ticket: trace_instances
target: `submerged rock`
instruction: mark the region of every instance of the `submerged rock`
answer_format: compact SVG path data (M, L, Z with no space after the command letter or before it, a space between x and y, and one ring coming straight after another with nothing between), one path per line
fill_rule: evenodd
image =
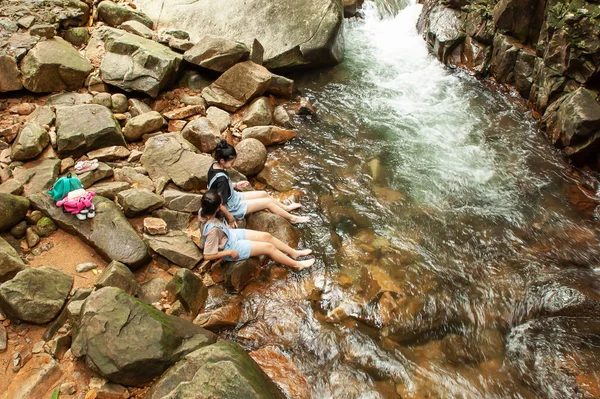
M93 200L96 210L96 215L93 219L79 220L73 215L64 212L54 204L52 197L44 193L39 193L31 197L32 206L46 214L62 229L81 238L86 243L96 249L103 258L110 261L115 260L123 263L132 269L136 269L147 263L150 259L149 250L114 202L96 195Z
M237 398L260 399L281 399L285 397L278 388L261 369L258 365L244 350L239 344L222 341L215 344L204 347L189 354L182 360L168 370L154 385L147 395L147 399L159 399L167 397L184 397L190 399L206 399L213 398L232 399Z
M73 277L65 274L59 270L49 267L27 269L19 272L15 277L0 286L0 302L1 308L14 318L34 324L44 324L50 322L59 314L71 290L73 283Z
M242 133L242 140L253 138L258 140L265 146L280 144L284 143L296 137L296 132L289 130L283 129L277 126L257 126L245 129Z
M73 354L78 357L85 356L86 364L101 375L111 381L128 386L142 386L151 382L153 378L159 376L170 366L192 351L215 342L216 338L213 334L178 317L169 316L134 298L118 288L106 287L92 293L86 300L81 310L81 321L72 348Z

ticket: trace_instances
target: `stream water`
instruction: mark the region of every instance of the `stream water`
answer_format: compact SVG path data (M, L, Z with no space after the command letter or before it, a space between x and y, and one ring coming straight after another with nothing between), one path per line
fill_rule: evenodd
M561 398L594 397L593 388L600 375L600 340L598 232L593 210L572 204L576 183L559 153L553 149L523 105L463 72L445 69L428 51L415 26L421 7L412 2L395 16L381 17L373 3L365 3L365 18L345 21L346 60L336 68L302 73L295 77L298 87L318 108L318 115L298 124L299 138L268 154L281 165L280 178L302 193L303 212L313 219L301 229L301 246L314 248L317 266L306 272L271 274L244 291L243 324L228 335L250 350L270 345L285 355L304 373L311 398Z

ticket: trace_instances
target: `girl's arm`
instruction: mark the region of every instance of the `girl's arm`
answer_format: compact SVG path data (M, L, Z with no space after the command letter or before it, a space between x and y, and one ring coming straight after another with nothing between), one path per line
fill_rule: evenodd
M219 209L223 214L229 225L233 228L237 228L237 224L235 218L234 218L223 204L221 204Z
M239 256L238 252L234 250L223 250L225 251L220 251L215 254L208 255L204 255L204 259L207 260L211 260L220 259L228 256L234 259L238 258Z

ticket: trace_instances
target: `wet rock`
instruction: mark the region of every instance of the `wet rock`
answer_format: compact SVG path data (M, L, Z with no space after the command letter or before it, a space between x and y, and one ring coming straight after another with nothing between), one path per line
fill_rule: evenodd
M47 217L42 217L36 224L34 228L35 233L41 237L48 237L57 230L57 227L51 219Z
M344 18L351 18L355 16L357 11L357 0L343 0L342 2L344 14Z
M192 64L218 72L224 72L239 62L244 61L248 58L250 51L248 47L242 43L214 36L207 35L203 37L196 45L184 53L184 59Z
M424 33L427 41L428 45L436 57L444 63L448 62L448 59L456 47L463 43L466 36L462 28L461 12L442 5L437 5L430 11L428 25Z
M39 243L40 239L39 235L36 233L34 228L30 227L26 229L26 241L29 248L33 248Z
M186 269L180 269L175 274L167 286L169 304L179 300L186 311L195 317L205 304L208 295L208 291L198 276Z
M162 292L165 291L168 283L167 281L161 278L155 278L141 285L143 298L149 303L154 303L160 301L162 297Z
M159 193L169 181L173 181L176 185L185 190L198 190L207 186L207 173L213 161L212 157L208 155L196 153L191 145L177 133L170 133L157 136L150 138L146 143L141 162L156 185Z
M502 32L516 38L523 43L526 40L532 27L532 21L536 10L538 6L539 0L501 0L495 5L493 18L496 26Z
M71 155L78 156L82 155L93 150L111 146L126 146L125 141L118 123L114 118L110 110L105 107L94 104L88 104L84 105L77 105L69 107L60 107L56 111L57 147L59 155L63 157ZM77 119L72 116L77 114Z
M267 185L272 188L280 192L286 192L292 190L295 182L295 177L288 168L282 166L279 160L272 158L267 160L265 166L256 177L256 180Z
M206 34L242 42L250 47L256 38L264 47L264 64L268 69L299 67L311 67L331 65L341 62L343 55L343 39L338 36L342 28L343 14L341 3L331 3L320 0L310 0L301 4L291 1L283 1L276 4L257 0L250 1L230 0L220 5L200 3L173 6L166 9L161 8L158 0L143 0L135 3L153 19L157 21L157 26L182 29L189 32L192 42L199 42Z
M33 355L29 363L28 361L11 380L6 392L7 398L16 399L21 399L40 398L44 397L51 386L55 385L61 378L62 372L57 361L49 355L45 353Z
M265 146L280 144L290 140L296 136L296 132L290 130L286 130L276 126L257 126L245 129L242 133L242 140L253 138L258 140Z
M206 117L202 117L189 122L181 132L182 137L188 141L202 152L205 153L211 153L216 147L221 138L220 131L218 127Z
M88 263L83 263L76 266L76 272L81 273L83 273L98 268L98 264L91 262L86 262Z
M31 201L35 209L40 210L50 217L60 228L79 237L89 245L96 249L104 259L122 262L132 269L136 269L147 263L151 259L148 249L124 216L113 202L97 195L92 199L96 209L96 216L92 219L80 221L72 215L64 213L60 208L56 207L51 197L44 193L33 195Z
M120 159L129 157L130 151L126 147L118 146L111 146L92 151L87 154L89 159L97 159L100 161L116 161Z
M24 219L29 208L30 202L25 198L9 194L0 194L0 231L7 231Z
M167 223L163 219L157 218L144 218L144 232L151 235L163 235L168 232Z
M56 269L48 267L22 270L12 279L0 285L0 303L7 314L17 319L34 324L44 324L50 322L59 314L70 292L73 282L73 277L65 274Z
M5 240L0 236L0 283L7 281L13 278L19 272L27 268L23 261L18 255L17 251Z
M58 176L60 165L60 159L44 159L27 163L14 169L13 173L15 180L19 181L23 186L23 195L29 198L31 195L45 191L49 186L50 188Z
M135 278L135 277L129 268L120 262L113 261L102 271L94 285L97 290L106 287L116 287L135 297L140 297L142 291L141 287Z
M109 25L113 27L117 27L127 21L136 21L151 29L153 27L153 23L151 19L143 13L128 7L116 4L111 1L102 1L97 7L98 16Z
M195 319L193 323L214 332L233 328L238 324L241 314L241 298L237 295L228 303L226 305L213 310L205 311L198 315Z
M24 221L22 221L16 225L12 228L11 227L10 233L14 238L19 239L24 237L26 232L27 227L27 223Z
M169 189L162 192L165 200L165 207L172 210L176 211L192 213L197 213L200 208L202 195L198 194L191 193L179 191L177 190Z
M306 98L301 98L296 108L296 114L299 115L305 116L306 115L316 115L316 110L309 100Z
M25 161L37 157L46 147L49 143L49 135L45 128L35 123L29 123L18 134L11 148L11 159L14 161Z
M463 53L462 54L462 61L467 68L475 72L479 76L484 76L489 70L491 57L492 53L490 47L468 36L467 36L465 40Z
M89 41L90 35L88 29L85 27L74 27L69 29L65 32L64 39L68 42L77 47L84 46Z
M262 270L261 258L253 257L245 260L234 262L226 262L223 266L223 270L225 275L224 278L228 286L233 288L237 292L242 292L245 287L259 276Z
M132 34L148 39L153 39L155 32L147 26L142 23L138 21L133 20L129 20L122 23L118 28Z
M158 43L129 33L112 29L110 33L111 39L107 41L106 48L107 53L102 61L101 68L103 81L126 91L135 91L144 93L155 98L176 76L182 59L181 55Z
M213 106L208 108L206 113L206 117L214 124L218 127L221 133L225 131L228 127L231 122L231 118L230 114L226 111L222 110L219 108Z
M119 204L123 209L125 216L129 217L133 217L148 213L163 206L165 202L163 198L147 189L141 189L133 188L128 190L122 191L117 194L117 199Z
M494 48L491 63L491 72L500 83L508 83L510 84L514 82L514 71L515 65L519 51L516 40L500 34L497 34L494 39Z
M2 74L0 74L0 92L5 92L21 90L23 87L21 81L21 74L18 68L17 64L17 60L13 57L5 54L0 54L0 71L2 71Z
M235 147L237 155L234 165L234 168L241 173L250 176L258 174L263 168L267 159L267 151L264 145L258 140L253 138L249 138L239 142Z
M286 109L282 106L278 106L274 108L273 115L273 122L278 125L288 129L293 128L294 126L292 122L289 114Z
M262 95L267 89L271 80L271 73L265 68L250 61L246 61L235 65L222 74L216 81L202 91L202 95L210 106L214 105L218 107L232 112L236 111L248 102L254 98Z
M164 220L167 224L167 228L170 230L183 230L187 229L192 215L191 213L174 211L166 209L160 209L152 213L153 216Z
M207 346L189 354L180 362L171 368L161 377L147 394L147 399L157 399L169 396L180 396L192 399L206 399L214 397L225 398L285 398L277 387L246 352L236 343L222 341L215 344Z
M267 232L292 247L296 247L299 241L299 237L298 233L289 222L282 217L265 211L248 214L247 221L247 228L249 229Z
M145 113L151 112L153 111L151 107L142 101L137 99L130 99L128 100L129 110L130 114L134 117L138 116Z
M57 92L63 90L76 90L83 87L86 78L93 69L92 64L84 57L79 54L69 43L58 37L39 42L31 51L29 51L20 64L20 69L23 76L23 85L27 90L38 93L49 92Z
M105 179L114 175L114 171L111 167L104 163L100 162L97 168L93 170L82 173L77 176L80 180L84 188L88 188L98 181Z
M280 351L272 347L265 347L248 353L257 363L260 367L279 387L288 397L298 399L309 399L311 396L311 390L308 382L304 374L298 368L291 359L286 356Z
M130 186L149 190L151 191L155 189L154 184L151 179L147 176L139 172L135 169L131 167L124 167L120 169L116 169L114 175L115 181L122 184L125 183L130 185Z
M81 311L81 321L78 333L73 342L72 351L75 356L85 356L87 365L104 377L111 381L129 386L141 386L149 383L154 378L160 375L170 366L192 351L215 342L216 338L213 334L180 318L166 315L146 304L137 300L118 288L106 287L91 294L86 300Z
M193 269L203 258L202 253L190 238L185 233L178 231L172 231L164 235L154 236L148 235L144 235L144 240L153 251L161 255L176 265L189 269Z
M21 183L14 179L10 179L5 182L1 184L0 185L0 193L3 194L8 194L17 195L21 194L23 190L23 186Z
M273 113L273 107L270 102L268 98L264 97L259 97L252 102L247 109L242 120L242 121L247 127L270 125L272 121Z

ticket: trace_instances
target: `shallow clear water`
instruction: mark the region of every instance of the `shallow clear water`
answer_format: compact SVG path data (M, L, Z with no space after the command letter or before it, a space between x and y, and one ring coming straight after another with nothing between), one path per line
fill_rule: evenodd
M306 377L312 398L550 398L592 397L585 388L598 380L600 368L598 294L598 233L592 212L582 212L572 202L577 183L558 152L553 149L523 105L463 72L448 70L432 57L414 27L422 6L412 4L395 16L380 19L373 3L365 3L365 18L345 21L346 61L335 68L304 73L295 77L298 87L318 108L318 116L298 121L299 138L270 153L302 194L303 211L313 220L301 230L301 246L314 248L318 263L311 271L272 275L244 291L244 323L229 335L249 349L273 346L292 360Z

